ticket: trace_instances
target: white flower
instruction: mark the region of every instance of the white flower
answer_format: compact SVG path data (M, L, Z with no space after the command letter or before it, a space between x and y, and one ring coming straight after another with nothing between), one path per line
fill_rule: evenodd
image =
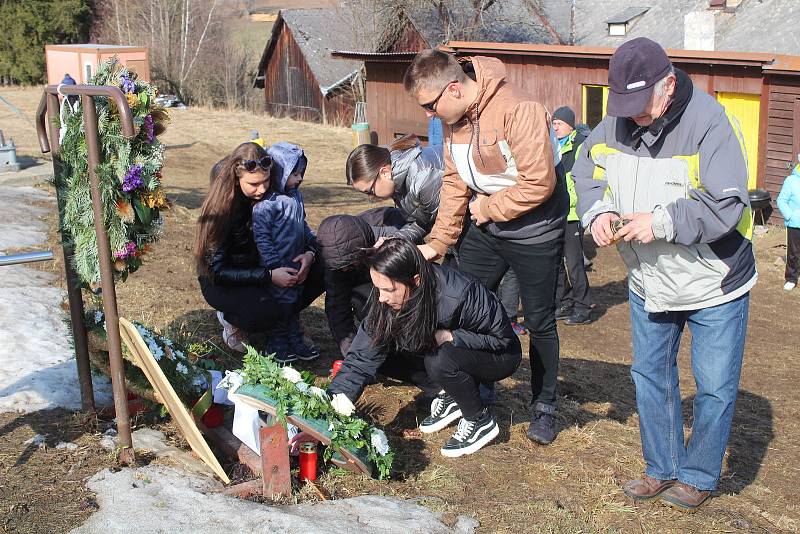
M328 427L328 431L331 432L334 430L334 426L332 422L330 422Z
M100 323L104 322L104 315L102 311L96 310L94 313L94 319L96 324L100 324Z
M302 377L300 373L292 367L286 366L281 369L281 377L291 382L296 384L298 382L302 381Z
M305 393L309 391L309 387L308 384L303 381L301 381L296 383L295 382L295 386L300 392Z
M310 394L314 395L323 400L330 400L328 394L323 390L322 389L315 386L311 386L311 387L307 389Z
M196 375L192 383L193 386L196 386L202 388L206 388L207 386L207 382L206 378L203 374L199 374L197 375Z
M176 366L176 371L179 372L184 375L188 373L188 368L182 363L178 363Z
M383 431L378 429L374 429L371 434L370 439L372 445L378 453L382 456L386 455L389 451L389 445L387 437Z

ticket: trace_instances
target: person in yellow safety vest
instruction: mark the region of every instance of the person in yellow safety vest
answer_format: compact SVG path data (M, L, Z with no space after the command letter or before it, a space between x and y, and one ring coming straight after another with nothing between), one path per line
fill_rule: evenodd
M583 241L583 230L575 210L577 199L574 183L571 176L572 167L583 142L588 134L586 125L575 126L575 114L571 108L565 106L557 109L553 115L552 125L558 140L562 163L566 175L570 204L565 235L564 258L559 267L556 297L556 319L563 321L567 325L582 325L590 322L591 299L589 293L589 285L584 262Z
M250 134L250 137L249 141L259 145L259 146L266 149L266 142L264 138L262 138L257 130L252 130Z

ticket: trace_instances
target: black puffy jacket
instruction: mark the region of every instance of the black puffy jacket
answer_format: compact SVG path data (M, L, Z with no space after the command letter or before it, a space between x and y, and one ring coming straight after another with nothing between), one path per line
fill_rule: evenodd
M252 231L252 212L248 209L241 209L236 215L230 231L226 239L221 242L209 257L209 274L210 281L217 285L230 286L265 285L270 284L271 280L268 269L260 266L258 253Z
M437 281L437 328L452 331L454 346L492 352L521 353L521 346L502 305L495 295L476 280L445 266L432 265ZM353 403L357 400L366 385L374 379L380 367L389 355L381 352L374 347L371 336L366 327L366 321L362 321L342 366L328 388L329 394L344 393ZM425 357L425 353L418 356Z

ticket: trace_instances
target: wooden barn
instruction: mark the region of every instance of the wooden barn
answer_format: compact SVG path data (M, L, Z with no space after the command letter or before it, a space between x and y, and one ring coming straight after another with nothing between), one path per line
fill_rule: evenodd
M783 180L800 149L800 57L758 53L749 53L667 50L675 66L689 73L697 87L715 96L739 120L747 147L751 190L757 187L769 190L774 203ZM449 42L448 48L459 55L484 55L498 57L506 64L509 78L552 111L564 104L572 107L580 121L594 127L605 114L608 66L614 48L470 42ZM424 138L427 132L428 122L422 109L403 92L402 79L414 53L369 54L346 52L333 52L334 57L365 61L368 120L374 136L381 144L406 133L414 133ZM780 216L775 209L772 216Z
M280 10L273 26L271 35L260 60L254 85L263 89L267 113L276 116L287 116L300 120L330 124L350 124L354 115L355 102L359 99L357 78L362 65L361 61L331 61L330 50L337 48L365 48L359 33L352 30L353 20L344 11L331 9L310 9L306 10Z

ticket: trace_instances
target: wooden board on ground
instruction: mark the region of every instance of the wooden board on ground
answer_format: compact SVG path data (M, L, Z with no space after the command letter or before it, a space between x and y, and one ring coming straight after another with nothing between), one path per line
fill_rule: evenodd
M235 393L241 400L251 406L275 416L277 411L277 402L270 397L270 390L262 385L255 386L246 384L239 387ZM343 448L339 452L345 461L336 461L337 452L331 461L340 467L356 472L372 476L371 462L367 459L365 450L353 451ZM331 441L327 422L320 420L312 420L288 414L287 420L325 445L329 445Z
M119 318L120 332L122 339L133 356L135 364L142 369L153 388L164 401L165 405L193 450L214 472L225 484L230 484L230 480L207 444L195 423L193 417L177 395L141 336L132 323L126 319Z

